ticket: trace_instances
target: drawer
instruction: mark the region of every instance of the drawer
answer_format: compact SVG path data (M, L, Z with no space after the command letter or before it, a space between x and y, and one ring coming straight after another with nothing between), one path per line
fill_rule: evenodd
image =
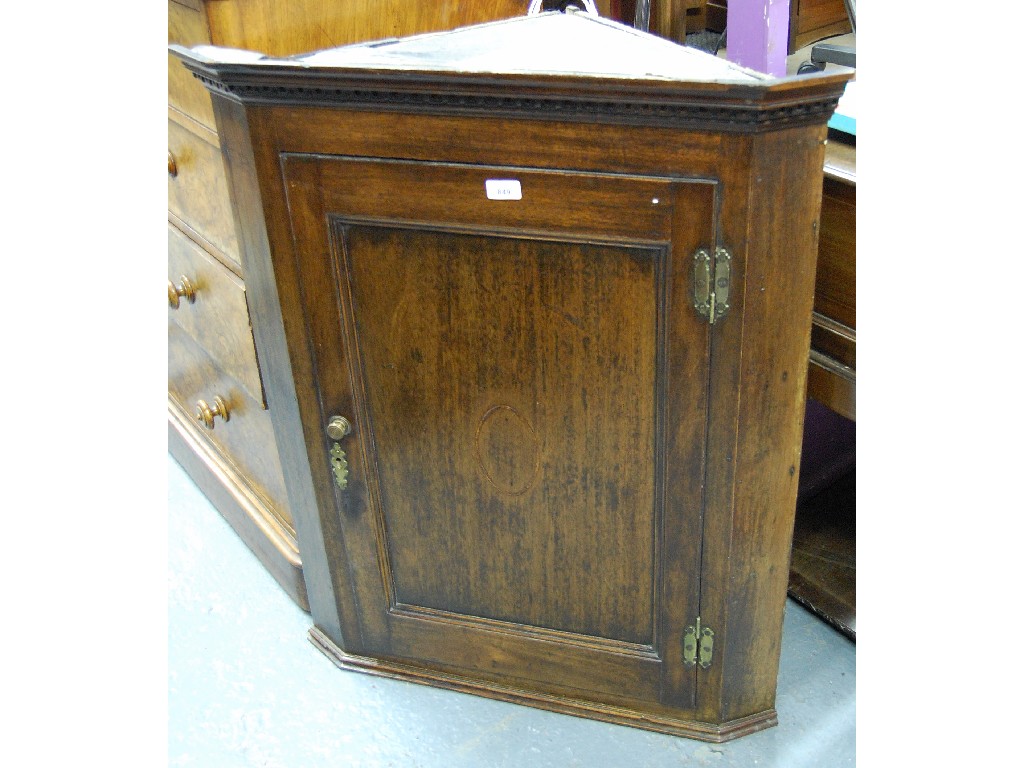
M194 421L213 447L250 482L254 491L265 498L269 506L294 535L292 518L288 509L282 469L269 413L257 402L251 399L237 380L220 370L198 344L175 323L168 323L168 393ZM214 409L218 397L225 401L229 419L225 421L219 415L214 418L212 428L208 428L196 415L197 405L201 399Z
M826 177L823 184L814 306L816 312L851 329L856 329L856 186Z
M210 94L185 68L177 58L168 53L168 101L171 106L215 132L215 122ZM202 44L210 44L211 40L205 13L195 8L185 6L173 0L168 1L168 43L176 43L190 47Z
M168 192L168 209L191 230L230 260L240 264L238 244L225 169L219 148L213 145L169 119L168 124L169 175Z
M248 395L262 405L265 401L246 301L244 284L240 279L187 237L177 227L168 224L168 269L170 305L169 318L180 327L215 360L219 367L238 381Z

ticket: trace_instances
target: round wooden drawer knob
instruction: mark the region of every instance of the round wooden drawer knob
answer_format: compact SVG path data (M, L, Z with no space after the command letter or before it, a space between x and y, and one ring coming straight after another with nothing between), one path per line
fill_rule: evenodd
M172 153L168 150L168 173L171 178L176 177L177 173L177 168L176 161Z
M227 423L230 419L229 409L226 401L221 396L215 396L213 408L204 400L200 399L196 405L196 418L208 429L214 429L216 416L220 416Z
M168 283L169 303L170 308L174 309L178 309L180 305L180 298L185 297L189 303L195 303L196 291L194 284L185 276L181 276L179 285L174 285L169 279Z

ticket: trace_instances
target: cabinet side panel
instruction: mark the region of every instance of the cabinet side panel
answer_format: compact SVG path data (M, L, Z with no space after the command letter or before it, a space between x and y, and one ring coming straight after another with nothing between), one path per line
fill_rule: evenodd
M316 492L311 482L300 409L316 408L315 403L299 403L295 380L309 380L313 375L299 293L282 181L273 131L260 123L261 111L246 109L234 102L214 94L213 102L240 240L250 314L268 406L281 455L287 491L307 583L310 608L314 621L340 645L343 641L335 592L336 575L331 573L330 563L340 559L328 557L324 542L337 541L336 532L323 530L318 512ZM296 308L285 315L281 307Z
M735 248L733 307L713 341L713 398L721 407L712 426L712 456L724 461L732 481L714 489L704 561L713 563L704 589L713 610L701 615L716 623L715 662L706 706L718 709L717 718L728 720L774 708L782 622L788 578L788 566L798 481L815 271L825 129L811 127L763 135L749 140L749 171L733 173L735 188L726 191L723 203L723 234L726 245Z

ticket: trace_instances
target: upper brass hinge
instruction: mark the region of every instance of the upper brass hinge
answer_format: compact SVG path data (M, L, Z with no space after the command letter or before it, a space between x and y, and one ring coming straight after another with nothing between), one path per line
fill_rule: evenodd
M714 631L708 627L702 627L700 617L697 617L695 625L686 627L683 637L683 661L685 666L693 666L698 663L705 670L711 666L713 654Z
M701 247L694 254L694 306L699 315L708 319L709 324L713 324L727 313L729 306L729 298L731 278L731 255L726 248L720 246L715 248L713 257L710 249Z

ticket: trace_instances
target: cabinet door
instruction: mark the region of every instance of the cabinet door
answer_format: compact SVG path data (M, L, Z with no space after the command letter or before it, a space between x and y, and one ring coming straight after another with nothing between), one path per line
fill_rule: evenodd
M358 610L342 617L346 652L425 666L441 675L610 704L646 701L676 712L694 707L695 668L682 663L682 633L698 614L709 330L692 308L692 253L713 241L714 184L707 181L499 167L289 155L282 165L315 368L323 463L312 470L316 481L331 490L344 540L337 547ZM336 441L348 464L347 487L335 482L329 455ZM322 428L336 414L352 422L351 434L335 441Z

